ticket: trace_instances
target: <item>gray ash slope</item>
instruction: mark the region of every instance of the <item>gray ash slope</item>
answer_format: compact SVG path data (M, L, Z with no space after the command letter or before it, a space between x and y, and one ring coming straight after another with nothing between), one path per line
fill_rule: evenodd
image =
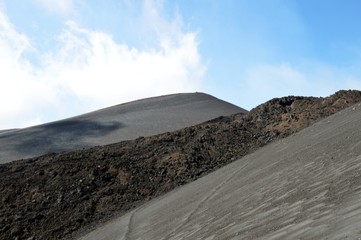
M147 239L171 240L182 239L211 239L215 240L234 239L325 239L333 240L346 239L361 239L361 105L360 103L325 119L287 138L277 141L222 168L200 179L175 190L142 206L86 235L81 239L94 240L109 240L122 239L126 240Z
M2 197L0 208L0 239L16 238L21 239L52 239L71 238L116 214L123 214L137 206L180 186L193 181L275 140L283 138L308 126L361 100L361 93L357 91L341 91L327 98L287 97L274 99L254 109L247 114L239 114L220 118L173 132L105 146L60 154L52 154L22 161L17 161L0 165L0 193ZM197 208L187 218L191 219L198 212ZM126 236L137 236L137 231L131 231ZM212 189L209 197L204 195L204 199L211 199L213 195ZM259 172L256 167L251 169L255 175ZM171 238L177 231L167 232ZM131 215L133 220L140 219L135 215ZM247 194L252 194L251 188ZM142 222L142 226L149 224Z
M4 130L0 131L0 163L2 163L24 158L39 156L47 153L68 151L100 145L105 145L122 141L134 139L141 136L148 136L173 131L200 123L220 116L224 116L247 111L232 104L203 93L185 93L181 94L175 94L139 100L107 108L68 119L32 127L21 129Z

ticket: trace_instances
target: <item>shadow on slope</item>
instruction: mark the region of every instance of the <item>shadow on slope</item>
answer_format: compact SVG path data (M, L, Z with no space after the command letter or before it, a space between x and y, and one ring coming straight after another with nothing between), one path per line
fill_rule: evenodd
M119 122L106 122L106 123L84 120L68 120L51 123L44 126L40 126L34 129L29 129L30 135L29 137L22 137L19 143L15 143L15 151L23 155L36 154L42 154L44 151L49 152L60 152L71 149L79 149L87 146L87 144L82 140L91 137L103 137L121 128L125 127L125 125ZM41 145L41 149L37 150L40 147Z

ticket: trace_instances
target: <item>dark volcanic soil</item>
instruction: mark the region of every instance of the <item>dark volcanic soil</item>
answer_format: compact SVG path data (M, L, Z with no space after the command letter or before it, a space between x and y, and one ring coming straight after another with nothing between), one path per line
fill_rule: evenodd
M67 153L46 155L41 157L4 164L0 166L0 239L48 239L71 238L77 230L133 208L141 203L207 174L220 167L263 146L271 141L285 137L361 100L361 91L341 91L327 98L287 97L274 99L254 109L247 114L219 118L196 126L183 129L178 131L116 144Z

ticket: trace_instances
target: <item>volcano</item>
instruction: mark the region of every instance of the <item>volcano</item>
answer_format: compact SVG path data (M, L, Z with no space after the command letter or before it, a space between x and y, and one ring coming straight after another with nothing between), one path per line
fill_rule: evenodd
M126 141L43 155L21 160L14 160L0 165L0 239L191 239L356 239L360 237L361 211L360 189L361 177L361 91L340 91L326 98L290 96L272 99L248 112L221 101L236 112L218 117L191 125L188 121L187 126L171 132L162 128L159 122L149 123L159 126L156 135L147 136L143 132ZM204 103L202 109L214 109L212 104ZM1 134L16 135L17 130L10 130ZM183 103L183 109L193 108ZM167 101L160 108L167 106Z

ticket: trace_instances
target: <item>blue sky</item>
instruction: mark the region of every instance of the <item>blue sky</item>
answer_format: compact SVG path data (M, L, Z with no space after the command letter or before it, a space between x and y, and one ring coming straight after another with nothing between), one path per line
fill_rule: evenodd
M120 0L87 1L83 0L0 0L0 84L2 90L0 105L1 110L0 129L23 127L52 121L140 98L172 93L202 91L245 108L250 109L271 98L289 95L326 96L340 89L361 89L361 29L358 25L361 21L361 2L357 0L211 0L146 0L142 1Z

